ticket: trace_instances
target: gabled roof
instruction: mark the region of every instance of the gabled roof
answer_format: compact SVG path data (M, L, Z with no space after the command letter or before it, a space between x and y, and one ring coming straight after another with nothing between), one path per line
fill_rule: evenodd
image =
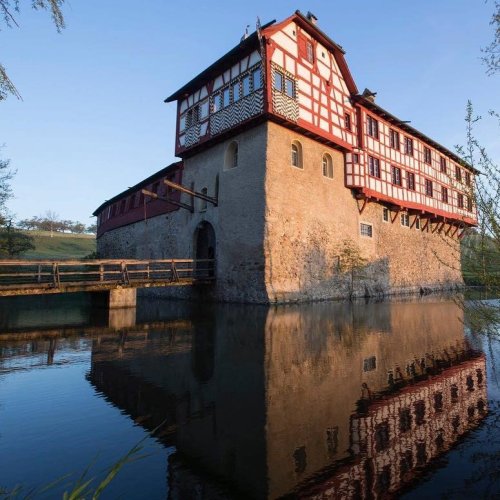
M119 200L123 199L136 192L140 189L150 184L154 181L167 175L171 171L175 170L182 166L183 161L179 161L171 164L167 166L146 178L141 181L135 185L120 193L108 200L103 203L94 211L92 215L97 216L103 209Z
M310 35L321 43L327 49L332 52L341 71L342 75L351 94L354 95L358 93L358 90L356 85L345 60L345 51L342 46L335 42L297 9L294 14L282 21L264 30L264 34L271 34L278 31L291 22L294 22Z
M396 117L384 109L362 95L358 93L353 99L360 104L377 115L396 126L414 136L433 147L445 155L453 159L457 163L468 169L476 174L482 173L470 165L462 158L456 154L411 126L406 122Z
M243 57L254 49L260 47L256 30L236 46L203 71L182 87L164 100L164 102L171 102L177 100L186 96L197 90ZM262 31L276 22L274 20L260 27Z

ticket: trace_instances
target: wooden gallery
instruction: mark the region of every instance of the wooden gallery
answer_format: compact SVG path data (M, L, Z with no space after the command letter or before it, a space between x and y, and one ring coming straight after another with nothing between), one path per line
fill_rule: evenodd
M471 189L477 172L455 154L377 105L372 91L359 92L345 60L343 49L318 28L314 15L296 12L282 22L265 24L172 95L165 102L177 102L176 155L181 159L102 204L94 213L98 218L98 254L104 258L215 258L215 282L209 293L214 300L268 303L407 293L461 286L460 235L469 226L477 224ZM161 293L189 296L195 290L163 289Z

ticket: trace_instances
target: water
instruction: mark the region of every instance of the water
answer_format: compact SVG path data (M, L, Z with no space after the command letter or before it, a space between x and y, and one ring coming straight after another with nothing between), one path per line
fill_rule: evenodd
M35 497L55 498L68 489L88 467L87 478L103 479L105 471L139 443L142 448L112 481L103 498L227 499L232 498L394 498L485 498L500 495L499 376L497 372L500 342L468 330L462 309L449 296L375 303L323 303L276 307L227 305L203 306L182 302L140 301L137 309L108 314L87 295L74 294L61 297L0 300L0 487L11 490L20 484L24 493L62 478L61 482Z

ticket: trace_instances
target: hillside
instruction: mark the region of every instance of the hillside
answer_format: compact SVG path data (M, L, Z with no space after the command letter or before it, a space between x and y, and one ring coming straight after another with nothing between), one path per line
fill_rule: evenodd
M96 250L96 242L95 235L77 234L54 233L52 238L49 231L26 231L24 232L34 238L35 250L28 251L21 256L24 259L68 259L72 258L79 259L88 255Z

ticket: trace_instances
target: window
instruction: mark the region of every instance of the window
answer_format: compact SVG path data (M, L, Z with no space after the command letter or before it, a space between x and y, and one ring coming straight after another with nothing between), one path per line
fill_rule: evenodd
M465 181L467 186L470 186L471 184L471 176L470 172L465 172Z
M310 41L306 41L306 57L309 62L312 63L314 62L314 52L313 45Z
M470 196L468 196L466 197L467 205L467 210L470 212L472 212L473 208L472 200Z
M424 162L428 164L431 164L431 152L430 148L424 146Z
M425 402L422 400L418 400L414 405L415 417L415 421L416 425L420 425L424 424L425 420Z
M274 71L274 88L279 91L282 92L283 88L283 76L280 72L276 71Z
M420 228L420 218L416 217L415 222L415 227L418 231Z
M351 129L351 116L349 113L345 113L344 118L344 125L346 129L350 131Z
M433 195L433 184L431 180L427 179L425 179L425 194L430 197L434 196Z
M437 412L441 412L443 409L443 396L442 392L435 392L434 395L434 410Z
M400 139L399 132L396 131L391 129L389 133L390 147L394 149L399 150L400 148Z
M233 101L234 102L238 101L240 98L240 86L239 81L232 85Z
M410 190L415 190L415 174L410 172L407 172L407 189Z
M221 105L221 94L219 93L214 94L214 95L212 99L212 103L213 113L215 113L221 110L222 106Z
M186 114L184 114L180 117L179 124L179 131L181 131L185 130L186 126Z
M373 230L372 225L364 223L360 223L360 233L362 236L369 237L371 238L373 235Z
M461 171L460 167L457 164L455 167L455 177L457 181L461 182L462 178Z
M401 186L402 184L401 169L397 167L393 166L391 166L392 180L392 182L394 185Z
M464 207L464 195L461 193L457 193L457 204L458 208L463 209Z
M291 146L291 165L297 168L303 168L302 161L302 147L299 141L293 141L292 145Z
M253 80L253 89L254 91L260 89L262 85L261 78L261 69L259 68L255 70L254 70L252 74Z
M389 220L389 209L385 207L383 209L383 220L384 222L388 222Z
M360 163L359 162L359 154L357 153L353 153L352 156L352 162L356 164Z
M238 166L238 144L236 141L232 141L228 146L226 150L224 161L224 169L226 170L234 168Z
M292 79L285 77L285 86L284 91L285 89L285 94L292 98L296 97L295 96L294 91L294 82Z
M333 162L331 156L328 154L324 154L322 160L322 164L323 176L330 178L333 178Z
M250 94L251 90L250 79L250 75L246 75L242 80L243 96L244 97Z
M408 137L405 137L404 142L404 150L405 154L410 155L408 156L413 156L414 152L413 139Z
M446 158L441 156L440 159L440 171L443 173L447 173L447 163Z
M371 176L380 178L381 177L380 170L380 163L379 159L370 156L368 157L369 167L369 173Z
M375 446L377 451L381 451L385 449L389 446L390 436L389 425L387 421L385 421L375 426Z
M442 199L443 203L448 203L448 191L446 187L444 186L442 186Z
M228 87L223 90L223 107L225 107L229 106L230 102L230 91L229 87Z
M364 359L363 364L363 371L365 372L372 371L376 369L376 358L377 357L373 356L372 357Z
M410 408L405 407L407 408L402 408L399 413L399 428L401 432L406 432L411 429L412 419L411 411Z
M204 119L204 118L208 117L209 111L209 103L208 99L201 103L200 106L200 111L199 116L200 114L200 119Z
M379 138L379 134L378 121L372 117L371 116L367 116L367 133L368 135L377 139Z
M409 214L405 212L403 213L401 213L401 224L402 226L409 227L410 225Z

